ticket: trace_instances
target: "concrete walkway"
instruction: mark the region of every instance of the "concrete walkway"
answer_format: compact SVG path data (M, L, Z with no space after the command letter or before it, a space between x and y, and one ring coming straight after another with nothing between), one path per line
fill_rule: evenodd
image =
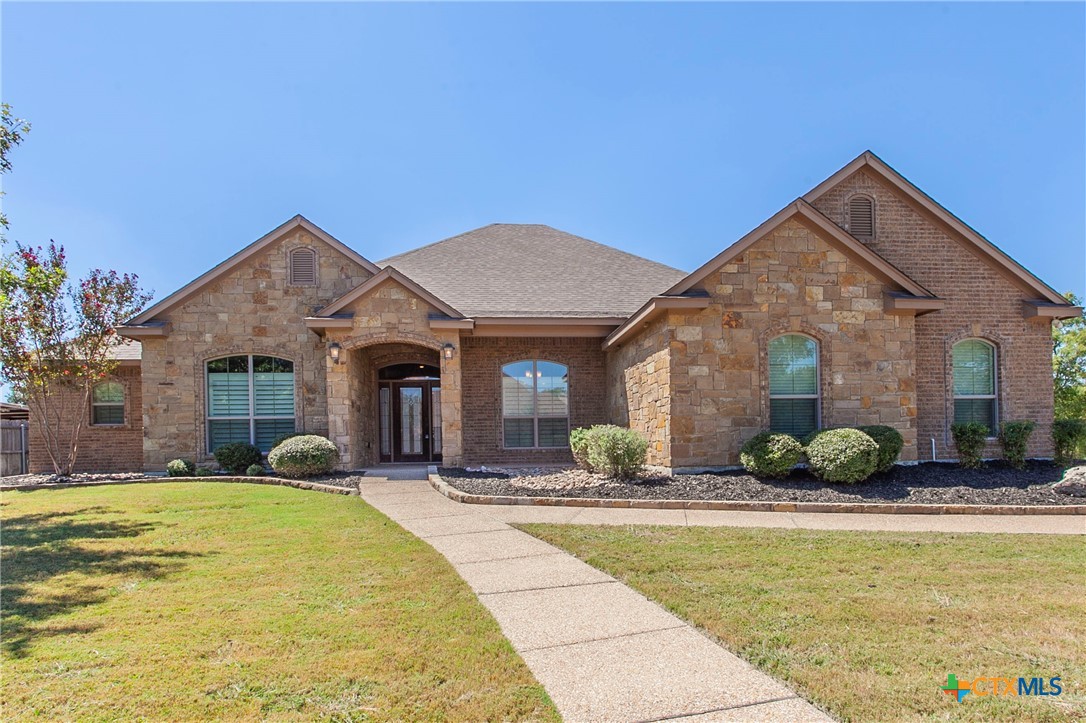
M643 596L561 550L508 526L495 512L505 508L458 504L435 492L425 480L425 469L379 469L369 470L360 488L362 498L444 555L492 613L505 634L568 721L652 721L676 719L696 721L821 721L830 719L777 680L766 676Z

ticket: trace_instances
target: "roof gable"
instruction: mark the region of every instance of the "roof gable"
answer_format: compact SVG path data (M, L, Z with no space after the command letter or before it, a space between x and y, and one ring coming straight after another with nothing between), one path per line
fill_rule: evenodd
M1017 282L1023 288L1056 305L1070 306L1064 297L1049 286L979 233L929 196L868 149L803 196L806 202L813 202L834 187L862 169L866 169L898 191L911 203L932 215L956 237L978 251L983 258Z
M328 317L340 312L357 300L387 283L396 283L444 314L453 318L464 318L461 313L394 268L390 266L382 270L366 281L334 301L316 313L315 317Z
M260 238L186 285L145 310L128 322L129 325L142 325L186 301L206 287L231 272L248 259L254 256L297 229L301 228L369 271L375 274L379 272L380 268L302 216L297 215Z
M393 266L469 317L626 318L648 299L681 279L685 272L542 224L492 224L380 261L381 266Z
M803 199L797 199L766 221L663 293L669 296L684 294L725 264L736 258L758 241L790 219L796 219L813 230L830 243L884 280L897 285L916 297L934 298L933 294L902 271L835 224Z

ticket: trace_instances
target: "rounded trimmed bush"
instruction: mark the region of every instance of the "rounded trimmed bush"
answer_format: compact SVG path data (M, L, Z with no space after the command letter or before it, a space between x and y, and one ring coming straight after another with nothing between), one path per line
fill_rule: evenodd
M876 470L879 460L879 446L870 436L857 429L844 428L827 430L817 433L805 449L811 471L821 479L829 482L844 483L858 483L870 477Z
M195 471L195 464L190 460L178 458L168 462L166 468L168 476L173 477L188 477L193 475Z
M197 467L194 471L194 476L199 477L208 477L213 476L213 472L210 468L204 467Z
M979 422L968 422L951 424L951 434L958 452L960 467L967 469L980 469L983 465L983 453L991 432L988 426Z
M242 442L233 442L222 445L215 450L214 456L219 465L224 469L237 474L244 472L250 465L259 464L262 458L262 454L257 446Z
M265 474L265 470L263 466L259 464L254 464L249 466L246 470L246 476L262 476Z
M613 425L595 425L587 431L587 462L590 469L620 479L629 479L635 477L646 461L648 443L643 437L633 430Z
M858 430L866 434L875 441L879 449L877 472L885 472L890 470L897 460L903 448L904 441L902 435L894 428L884 425L857 426Z
M746 470L755 476L777 478L785 477L793 470L803 456L803 447L795 437L787 434L763 432L756 435L743 445L740 452L740 460Z
M574 460L577 465L587 470L591 471L591 467L588 459L589 428L576 428L571 430L569 438L571 451Z
M305 477L330 472L339 458L339 451L335 444L326 438L316 435L301 435L287 440L273 449L268 456L269 463L276 472L287 477Z

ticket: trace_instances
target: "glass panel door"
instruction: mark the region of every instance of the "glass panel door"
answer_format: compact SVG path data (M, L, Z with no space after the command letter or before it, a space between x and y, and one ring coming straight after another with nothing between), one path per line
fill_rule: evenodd
M424 454L423 397L423 389L419 387L400 386L399 391L400 452L403 457Z

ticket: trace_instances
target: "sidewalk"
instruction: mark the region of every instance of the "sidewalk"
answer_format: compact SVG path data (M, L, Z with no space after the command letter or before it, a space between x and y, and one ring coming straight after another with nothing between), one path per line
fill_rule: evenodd
M773 720L801 721L830 719L778 681L762 673L633 590L557 548L510 527L498 513L517 509L455 503L434 491L425 479L425 469L388 471L370 470L359 488L363 499L444 554L492 613L504 633L554 701L564 719L571 721L632 720L648 721L677 718L694 721ZM552 511L569 515L583 512L566 508ZM528 507L520 512L549 512ZM597 513L631 510L591 510Z

